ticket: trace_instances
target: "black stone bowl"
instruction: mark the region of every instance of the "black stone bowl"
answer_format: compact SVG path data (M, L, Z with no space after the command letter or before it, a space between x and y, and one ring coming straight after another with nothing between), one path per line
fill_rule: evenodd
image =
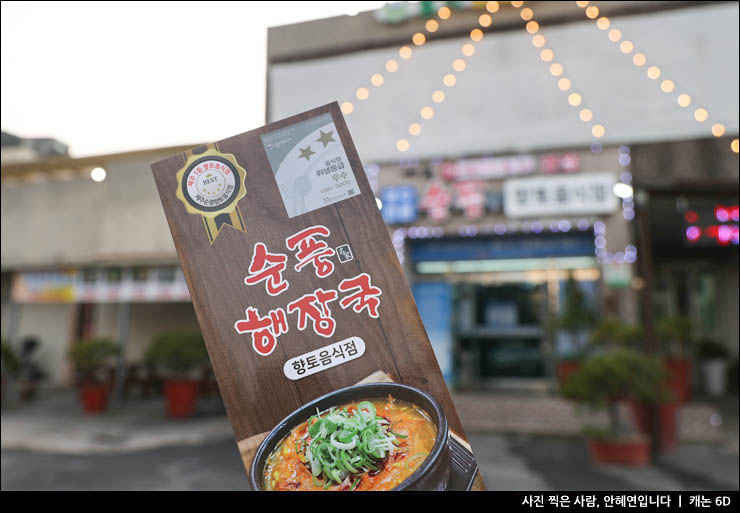
M414 404L425 411L437 428L437 435L430 453L420 466L410 476L392 490L423 491L442 491L446 489L450 473L448 422L442 408L432 396L415 387L396 383L373 383L352 386L334 391L309 402L286 417L273 429L260 445L250 467L250 484L253 490L263 491L263 472L267 459L277 444L296 426L306 421L318 410L323 412L331 407L337 407L351 402L384 398L390 394L396 399Z

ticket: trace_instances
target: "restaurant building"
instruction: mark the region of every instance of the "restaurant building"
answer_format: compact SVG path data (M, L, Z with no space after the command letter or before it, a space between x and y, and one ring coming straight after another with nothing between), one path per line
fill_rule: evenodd
M267 123L337 100L340 104L446 379L459 387L503 386L542 387L553 377L553 361L573 350L572 340L547 332L547 319L562 311L565 281L572 275L596 312L631 322L650 322L661 315L690 315L702 335L713 336L738 357L737 141L738 127L737 2L608 2L596 17L574 2L526 2L527 13L513 2L423 2L393 4L381 10L273 28L268 31ZM162 330L198 326L148 165L186 146L79 159L66 157L2 164L2 334L12 342L35 335L43 342L40 357L56 385L70 382L64 354L75 339L105 334L123 341L127 361L138 361L152 338ZM704 108L712 118L704 124L694 119L694 106ZM692 96L691 110L676 104L678 93ZM661 81L645 75L647 67L660 67ZM670 77L672 93L662 91L661 79ZM104 181L94 181L96 167L104 169ZM709 128L721 124L719 136Z
M612 2L593 5L582 2L422 2L390 5L379 11L273 28L268 33L267 118L269 122L335 99L342 107L446 378L458 386L543 386L552 375L556 359L574 350L573 340L547 331L548 319L563 311L565 281L572 275L599 316L652 325L660 315L691 316L699 335L714 337L738 355L737 296L737 168L737 5L727 2ZM687 240L685 191L705 191L694 200L727 207L730 214L697 242ZM673 207L670 224L659 203L678 200L681 208ZM639 215L650 222L641 241ZM693 270L697 258L712 276ZM682 147L692 159L690 166L678 156ZM711 285L724 281L732 286L724 291Z

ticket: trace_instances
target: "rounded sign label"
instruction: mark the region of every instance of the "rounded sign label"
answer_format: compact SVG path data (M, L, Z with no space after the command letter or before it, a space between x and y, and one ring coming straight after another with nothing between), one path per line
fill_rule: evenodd
M231 204L238 194L240 187L240 181L232 163L225 159L215 156L208 156L197 160L190 165L182 177L182 186L185 198L192 206L201 211L217 211L225 208Z

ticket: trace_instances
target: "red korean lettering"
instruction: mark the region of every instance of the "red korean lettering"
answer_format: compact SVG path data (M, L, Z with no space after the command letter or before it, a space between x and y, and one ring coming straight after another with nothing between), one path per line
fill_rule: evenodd
M327 338L331 337L334 333L336 326L336 322L331 315L328 303L337 299L338 295L335 290L330 290L326 291L319 288L311 294L307 294L296 300L288 304L288 313L298 312L298 329L302 331L306 329L310 318L312 325L312 329L318 335Z
M372 285L370 276L366 273L362 273L352 278L346 279L340 282L338 289L343 292L355 291L351 294L346 296L340 300L340 306L345 309L352 305L353 309L356 313L360 313L363 309L367 309L367 313L374 318L379 318L378 309L380 302L379 297L382 293L381 289Z
M260 317L257 309L249 306L246 310L246 319L236 321L234 326L236 331L241 334L251 333L253 349L262 356L267 356L273 352L276 346L277 337L282 334L288 332L288 328L287 317L284 309L280 308L269 311L267 316Z
M295 266L295 270L299 272L303 267L310 263L313 264L316 274L320 279L329 276L334 271L334 263L328 259L335 254L335 250L329 247L326 241L316 239L316 236L328 237L330 233L329 229L321 225L317 225L305 229L285 239L288 250L295 251L298 262Z
M244 280L246 284L251 286L264 281L267 293L272 296L276 296L288 289L289 285L288 281L283 278L282 274L285 270L287 266L287 255L269 253L264 243L259 242L255 244L252 259L248 270L250 274Z

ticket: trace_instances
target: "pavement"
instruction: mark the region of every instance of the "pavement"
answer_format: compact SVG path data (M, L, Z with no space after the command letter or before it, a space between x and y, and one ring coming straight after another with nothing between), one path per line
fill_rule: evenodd
M69 391L45 392L33 403L3 409L1 427L1 489L98 490L247 490L245 474L223 406L218 395L200 399L195 417L176 420L165 417L163 398L129 400L116 404L100 415L84 415L76 395ZM574 410L574 405L545 394L520 394L508 393L454 394L454 399L489 490L738 490L738 425L737 396L720 401L699 400L683 407L679 416L679 447L660 455L651 465L641 468L593 465L580 431L584 423L598 424L606 421L602 414Z

